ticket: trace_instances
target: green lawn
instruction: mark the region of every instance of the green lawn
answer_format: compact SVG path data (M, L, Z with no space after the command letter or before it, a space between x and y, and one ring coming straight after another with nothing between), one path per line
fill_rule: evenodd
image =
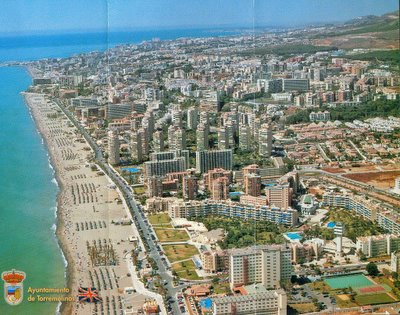
M191 260L187 260L189 261L185 261L177 263L172 264L172 268L177 274L180 278L190 280L201 280L202 278L198 276L195 270L196 268L194 262Z
M163 247L165 254L168 258L171 263L178 261L189 259L193 256L199 254L199 253L196 247L192 245L182 244L178 244L180 245L164 245Z
M219 283L215 284L212 284L213 290L215 294L226 294L231 293L230 287L229 283Z
M168 229L162 228L155 228L155 232L160 242L181 242L190 240L189 236L185 230Z
M143 187L134 187L133 189L135 194L141 195L145 193L145 188Z
M395 302L395 300L385 293L379 293L381 294L362 295L358 295L355 297L355 301L361 306L362 305L379 304L390 303Z
M153 214L148 216L149 222L153 225L171 226L170 221L171 223L171 219L167 213L161 213L157 214Z

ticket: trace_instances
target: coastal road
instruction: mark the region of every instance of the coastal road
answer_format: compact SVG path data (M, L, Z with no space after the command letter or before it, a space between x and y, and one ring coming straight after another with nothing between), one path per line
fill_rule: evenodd
M131 188L113 169L106 161L104 157L103 152L87 131L61 103L58 99L52 99L78 130L92 148L95 153L96 162L101 168L111 179L120 190L132 215L136 226L138 230L142 230L145 238L141 240L149 245L149 249L147 253L156 262L158 269L156 273L160 276L168 297L169 295L174 299L177 293L181 291L185 286L173 287L173 276L166 268L163 262L161 254L157 249L157 245L151 236L153 233L151 225L144 222L145 214L134 198L133 192ZM170 304L173 314L182 314L176 301Z

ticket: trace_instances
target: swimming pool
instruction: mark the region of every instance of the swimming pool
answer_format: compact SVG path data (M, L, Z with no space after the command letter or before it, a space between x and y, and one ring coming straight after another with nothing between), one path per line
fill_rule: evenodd
M207 309L211 309L212 305L212 300L210 298L206 298L202 300L199 303L202 308Z
M336 223L332 221L330 222L328 222L327 227L328 228L334 228L336 225Z
M121 170L130 172L131 173L136 173L140 172L141 169L139 168L132 167L130 168L121 168Z
M284 235L291 240L301 240L302 238L301 233L299 232L287 232L289 233L285 233Z
M230 192L229 195L230 197L239 196L237 195L241 195L244 193L239 191L238 191L236 192Z

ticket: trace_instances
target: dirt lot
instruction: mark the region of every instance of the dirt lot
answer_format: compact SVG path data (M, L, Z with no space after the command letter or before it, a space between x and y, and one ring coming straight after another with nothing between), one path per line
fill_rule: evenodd
M322 170L327 172L335 174L339 173L343 173L345 172L342 168L338 168L328 167L327 168L323 168Z
M391 49L398 49L399 45L398 40L394 39L385 39L381 38L382 33L365 33L363 34L355 34L338 36L315 40L314 43L315 45L330 46L335 46L343 49L360 48L375 48L384 49L382 48Z
M394 187L394 182L395 178L400 176L400 170L396 170L398 171L383 171L379 172L361 173L357 173L342 175L345 177L358 181L369 184L376 187L384 189L389 189Z

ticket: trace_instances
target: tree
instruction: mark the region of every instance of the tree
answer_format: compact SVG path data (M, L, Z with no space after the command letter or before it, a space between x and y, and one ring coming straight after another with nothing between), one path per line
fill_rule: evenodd
M380 273L379 272L377 265L374 263L371 262L367 264L366 269L367 271L370 276L376 276Z
M212 283L214 284L218 284L220 280L220 278L216 277L217 278L213 278Z

